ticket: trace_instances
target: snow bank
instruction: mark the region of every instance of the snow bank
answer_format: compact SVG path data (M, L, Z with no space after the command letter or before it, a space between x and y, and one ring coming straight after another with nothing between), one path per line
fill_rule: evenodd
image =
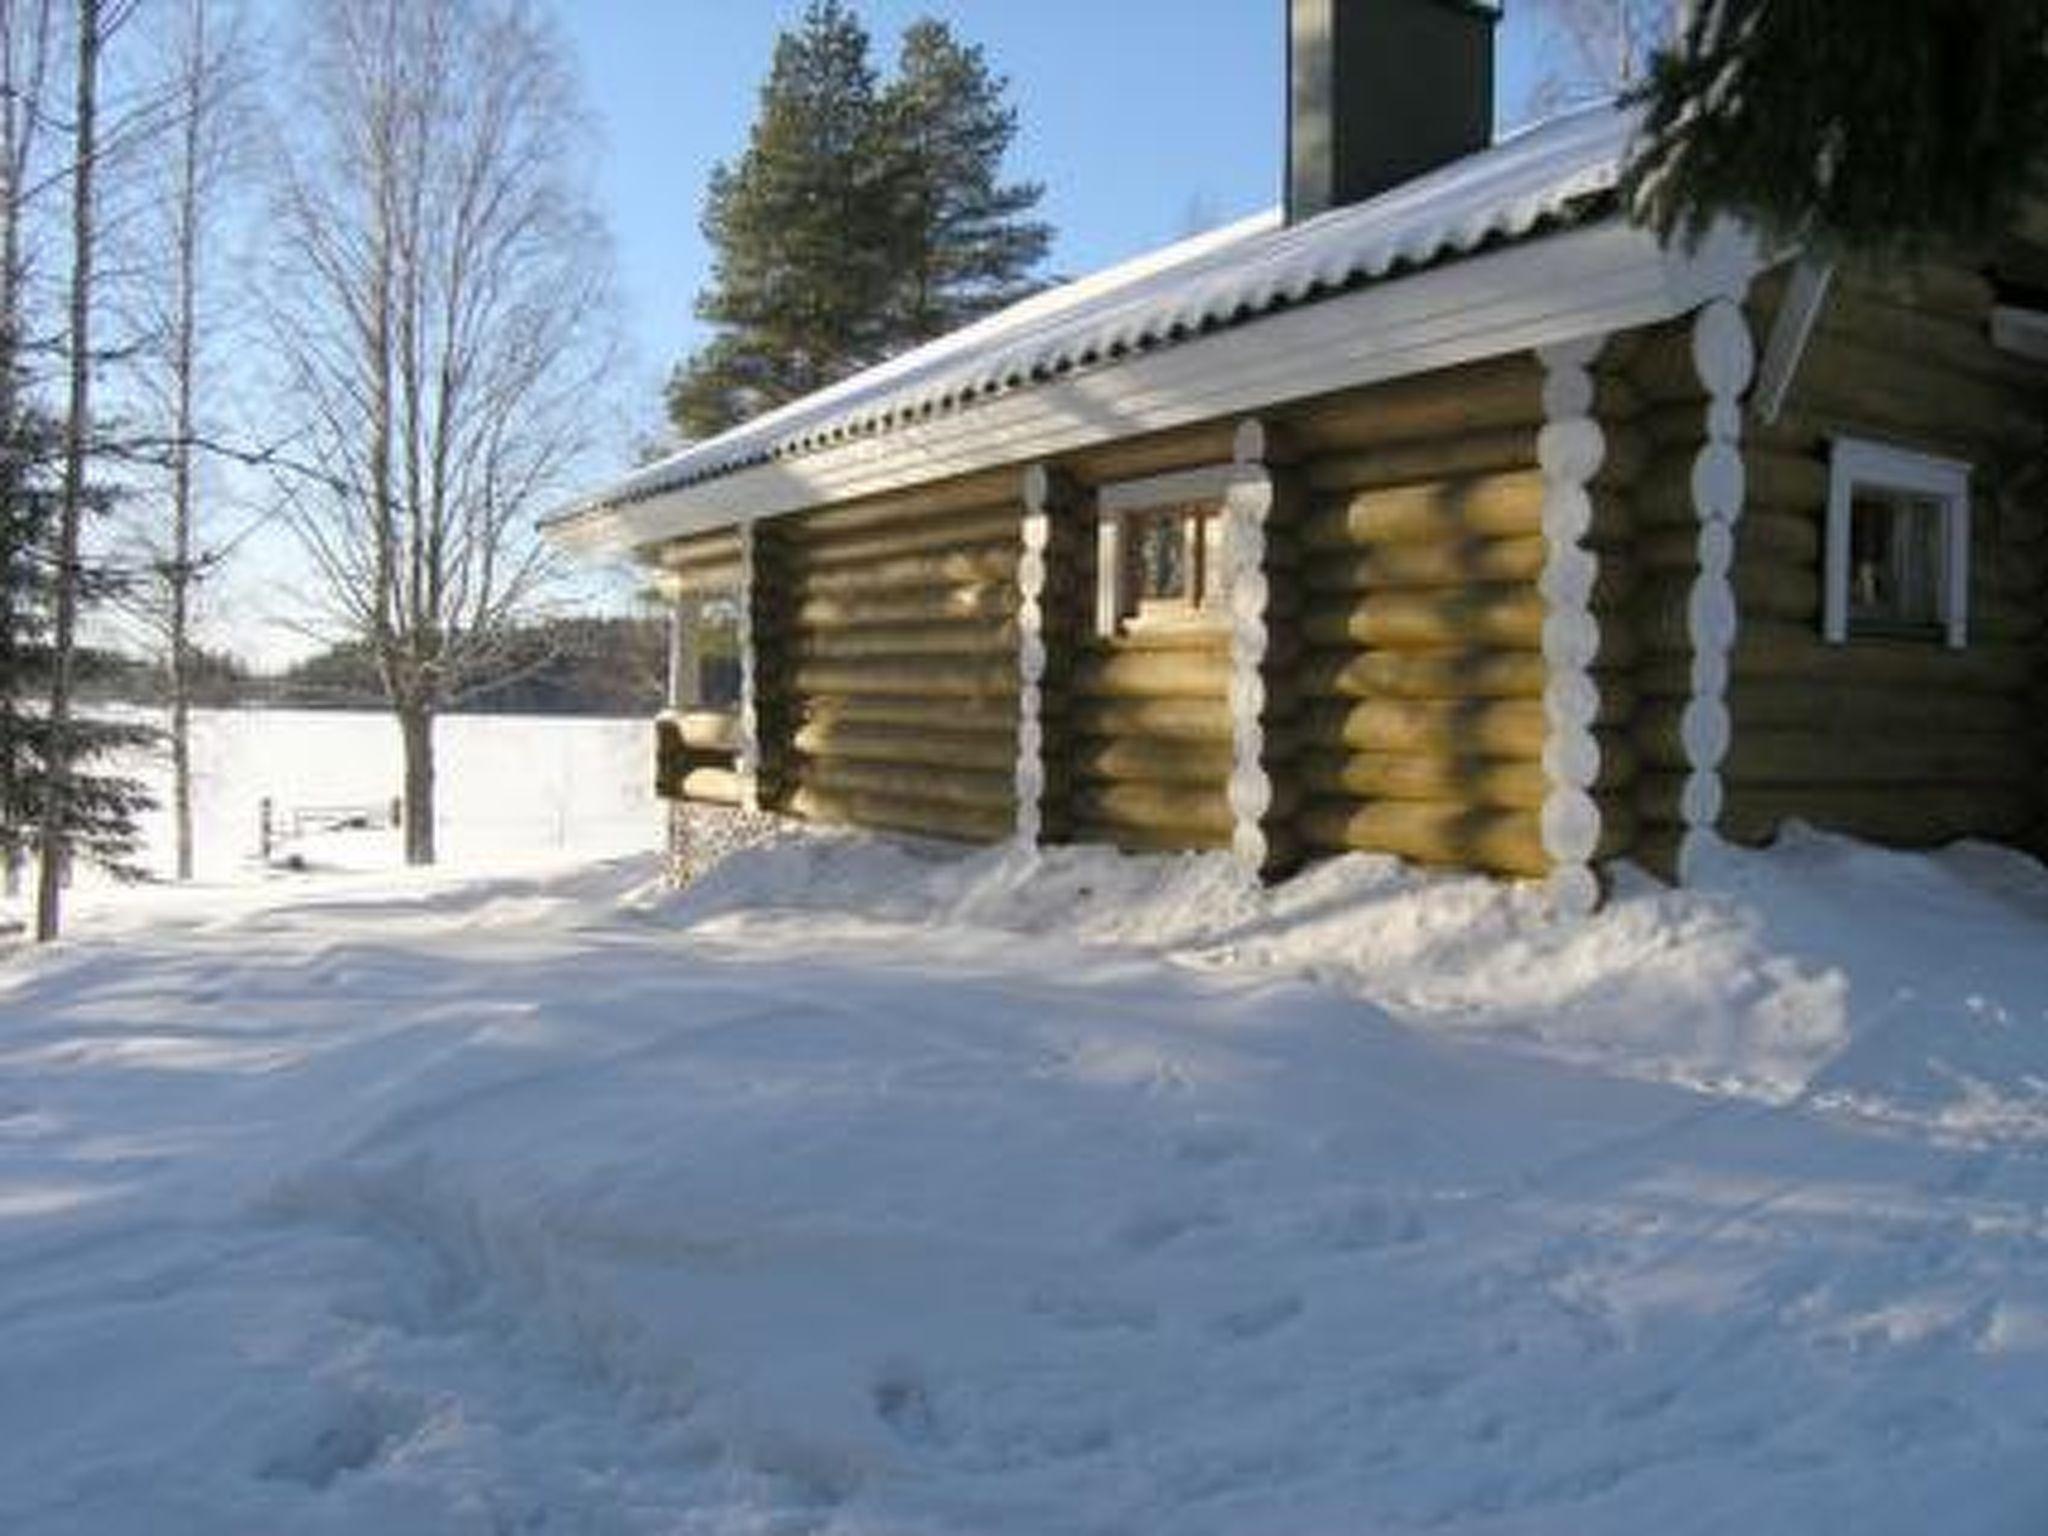
M1424 874L1391 859L1353 854L1269 889L1246 882L1226 855L1126 856L1102 848L996 849L963 856L943 847L831 834L806 835L728 864L663 910L683 926L801 908L859 943L864 922L977 927L1145 948L1190 964L1315 979L1367 1000L1411 1027L1480 1038L1608 1072L1779 1104L1801 1098L1868 1119L1925 1125L1962 1140L2048 1142L2048 869L2018 853L1970 843L1936 854L1896 853L1794 826L1767 852L1721 848L1693 887L1679 892L1626 870L1613 900L1590 921L1558 920L1533 891L1481 878Z

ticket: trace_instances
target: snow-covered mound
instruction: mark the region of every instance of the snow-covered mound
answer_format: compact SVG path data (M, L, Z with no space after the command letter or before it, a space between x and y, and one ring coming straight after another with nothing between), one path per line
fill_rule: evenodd
M1361 855L1329 861L1269 890L1244 880L1228 856L1126 857L1104 849L995 850L969 855L857 837L803 836L724 867L667 907L675 921L804 909L853 934L863 922L982 927L1145 948L1186 962L1322 981L1374 1003L1403 1024L1481 1037L1612 1072L1781 1104L1801 1097L1844 1111L1927 1126L1960 1140L2048 1142L2048 869L2021 854L1970 843L1934 855L1889 852L1795 826L1768 852L1723 849L1693 887L1682 892L1625 872L1615 899L1592 920L1558 920L1534 891L1484 879L1421 874L1395 860Z
M662 893L649 858L478 881L352 876L237 891L151 892L0 972L0 1525L24 1533L615 1532L928 1536L1060 1533L1871 1533L2030 1536L2048 1528L2048 1157L2041 1130L2048 996L2048 875L1985 849L1906 858L1807 835L1768 855L1730 854L1695 894L1632 886L1591 924L1556 923L1514 892L1353 859L1262 894L1217 861L936 853L857 838L804 838L734 861L690 893Z

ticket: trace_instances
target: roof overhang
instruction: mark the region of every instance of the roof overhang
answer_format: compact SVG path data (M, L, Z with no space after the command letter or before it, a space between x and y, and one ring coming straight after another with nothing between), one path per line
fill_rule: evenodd
M589 554L623 554L676 538L1010 465L1021 465L1130 437L1268 409L1280 404L1584 337L1654 324L1691 311L1711 298L1740 291L1763 263L1755 241L1732 226L1720 226L1693 248L1667 246L1617 215L1599 223L1526 240L1310 303L894 428L767 462L631 502L587 507L550 521L544 531L561 547Z

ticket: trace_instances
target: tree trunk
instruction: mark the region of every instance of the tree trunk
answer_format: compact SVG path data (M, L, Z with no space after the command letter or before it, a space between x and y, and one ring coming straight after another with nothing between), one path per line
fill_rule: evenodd
M78 0L76 23L78 31L72 218L73 251L69 303L69 395L64 437L64 471L57 564L48 730L47 787L40 830L36 940L53 941L60 931L61 893L69 861L70 782L72 777L71 690L79 596L80 527L84 512L90 380L90 323L93 270L96 95L101 23L99 0Z
M207 96L206 0L194 0L189 15L190 31L176 209L176 308L172 366L174 383L173 535L169 574L168 646L176 876L180 882L193 879L194 867L190 735L190 591L195 578L192 475L196 357L199 176L204 117L210 106Z
M433 741L434 714L430 706L405 702L397 707L404 756L403 818L406 862L410 865L429 865L435 863L435 771Z

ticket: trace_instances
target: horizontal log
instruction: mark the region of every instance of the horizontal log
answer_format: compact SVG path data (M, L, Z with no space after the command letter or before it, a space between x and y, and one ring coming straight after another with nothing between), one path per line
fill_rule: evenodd
M2025 364L1992 346L1988 329L1989 305L1973 311L1967 318L1900 302L1897 295L1839 285L1831 293L1818 321L1817 338L1841 339L1900 353L1918 362L2004 388L2025 387Z
M1478 699L1457 701L1371 700L1359 704L1315 707L1304 713L1301 727L1303 743L1322 746L1344 745L1364 752L1437 753L1540 759L1550 729L1545 710L1539 701Z
M1126 437L1080 451L1061 461L1061 468L1085 499L1091 486L1231 462L1237 422L1228 420L1138 437Z
M742 582L742 571L738 561L724 564L695 567L680 571L662 571L655 577L654 586L662 596L671 599L710 599L735 597Z
M1154 737L1177 742L1231 742L1233 735L1233 719L1222 691L1204 698L1105 698L1076 699L1069 710L1076 732L1118 737Z
M1070 687L1075 696L1089 698L1224 698L1232 675L1228 650L1142 650L1120 649L1087 653L1076 663Z
M682 775L678 785L679 797L688 801L733 806L741 803L741 780L737 772L727 768L702 767L689 770Z
M1362 804L1348 801L1314 800L1298 815L1296 825L1305 841L1320 848L1392 854L1422 865L1456 868L1524 878L1540 878L1550 873L1553 864L1542 843L1538 813L1532 810L1494 809L1453 802L1383 800Z
M1432 699L1540 697L1548 681L1549 669L1539 650L1457 649L1359 652L1347 649L1310 652L1297 673L1303 696L1327 698L1363 698L1384 697Z
M679 746L693 751L732 752L737 750L739 718L736 712L693 710L665 712L657 718L657 729L673 735Z
M800 765L798 777L801 784L828 794L888 796L910 803L1000 815L1015 807L1014 766L1001 772L976 772L958 768L918 767L831 758L809 758Z
M972 734L1014 744L1017 722L1017 699L1014 691L976 701L922 691L906 694L814 696L803 700L801 725L817 725L827 728L906 727L917 730ZM1040 694L1040 715L1057 720L1063 711L1063 700L1057 692Z
M866 594L809 598L796 605L793 618L798 628L854 630L922 623L984 622L997 626L1017 613L1020 599L1014 585L986 584L919 589L896 589Z
M1908 735L1896 732L1854 736L1823 730L1747 729L1737 732L1720 772L1729 784L1775 784L1910 785L1949 782L2024 783L2037 772L2030 744L1997 735ZM1646 760L1677 767L1665 752L1639 737Z
M1314 593L1440 587L1500 583L1531 583L1540 575L1548 557L1548 542L1539 535L1500 539L1444 541L1382 545L1361 553L1336 554L1313 562L1301 574L1306 589Z
M1079 815L1070 815L1068 839L1073 844L1110 846L1132 852L1161 853L1205 852L1226 849L1231 846L1231 830L1195 828L1177 825L1153 827L1112 820L1094 819Z
M882 592L984 584L1015 584L1020 549L1002 545L940 551L803 571L795 585L803 597L850 597Z
M1284 412L1277 417L1280 428L1307 455L1362 450L1387 444L1459 437L1512 428L1536 429L1543 422L1542 369L1531 353L1416 376L1334 396Z
M1314 799L1343 797L1450 802L1482 807L1540 809L1550 789L1549 777L1539 762L1447 754L1383 753L1348 754L1323 752L1303 755L1294 772L1304 793Z
M1301 620L1302 637L1311 645L1338 645L1349 642L1378 647L1417 649L1502 647L1540 649L1547 606L1534 589L1504 587L1493 589L1388 594L1342 606L1315 606Z
M1008 774L1013 772L1018 758L1014 733L945 731L901 726L857 725L813 719L798 727L793 736L793 749L806 757L823 760L857 761L906 767L952 769Z
M1960 785L1932 782L1896 788L1875 789L1841 786L1782 788L1743 785L1730 792L1718 832L1733 841L1756 844L1770 840L1787 820L1796 819L1873 841L1908 846L1933 846L1966 836L2006 838L2022 834L2033 824L2037 802L2023 787L1996 785Z
M807 695L896 697L900 696L1001 701L1013 710L1018 689L1018 671L1014 657L975 659L936 658L911 656L862 660L799 660L792 669L789 681L797 693Z
M1345 492L1392 487L1515 470L1527 470L1537 467L1537 430L1533 425L1499 430L1391 443L1362 452L1332 454L1310 460L1299 469L1300 478L1311 490Z
M1128 622L1112 639L1090 635L1089 650L1101 654L1128 654L1144 652L1181 652L1224 656L1230 649L1233 639L1225 617L1220 611L1188 617Z
M1018 646L1018 630L1013 622L956 622L855 628L809 628L798 631L792 654L799 659L858 661L876 659L945 657L978 659L1007 656L1014 662Z
M1734 678L1797 680L1825 686L1875 685L1912 693L1952 689L1986 692L2013 692L2027 688L2035 671L2035 660L2023 647L1974 645L1959 651L1924 642L1859 638L1851 644L1829 645L1811 627L1755 621L1740 625L1729 659ZM1660 661L1645 665L1642 677L1645 692L1690 693L1689 665Z
M1967 321L1984 320L1995 300L1995 288L1982 273L1951 264L1930 262L1906 264L1889 261L1881 266L1861 264L1843 271L1839 278L1841 289L1850 294L1867 294L1917 309L1930 310Z
M728 566L737 567L741 557L740 539L736 530L723 530L711 535L668 541L655 546L651 554L651 562L663 570L680 572L708 567Z
M901 529L873 531L807 543L790 551L791 565L808 572L897 559L937 551L1021 545L1021 510L982 511L933 521L921 521Z
M1816 515L1827 501L1829 473L1827 465L1814 456L1745 443L1742 448L1745 473L1743 523L1754 509L1782 515ZM1693 423L1698 440L1667 447L1655 456L1632 492L1631 505L1644 529L1666 525L1696 527L1699 519L1693 498L1694 460L1705 439L1704 410Z
M879 498L811 511L790 519L790 535L795 542L808 543L840 535L898 528L912 523L1021 507L1022 477L1016 470L1002 470L908 492L895 492Z
M1065 759L1078 779L1113 782L1141 781L1203 785L1221 793L1234 767L1233 749L1228 739L1200 742L1133 736L1113 738L1088 737L1077 741Z
M1541 471L1523 470L1360 492L1312 511L1301 526L1301 542L1308 549L1341 548L1348 545L1528 536L1541 534L1545 484Z
M1218 840L1229 841L1236 823L1223 786L1211 789L1146 783L1100 784L1076 784L1071 794L1071 810L1076 823L1115 828L1144 829L1184 839L1183 847L1213 846Z
M968 842L998 842L1014 833L1015 811L958 807L893 795L827 790L807 784L796 787L786 799L789 812L810 821L900 831L922 836Z
M1911 431L1936 424L1966 437L2022 435L2039 428L2025 391L1943 366L1936 360L1875 340L1823 334L1808 349L1787 404L1809 413L1836 414Z
M1900 690L1879 684L1843 684L1827 688L1763 677L1737 679L1728 696L1736 730L1791 728L1859 735L1913 732L2022 735L2032 729L2038 717L2022 696L1961 690Z

